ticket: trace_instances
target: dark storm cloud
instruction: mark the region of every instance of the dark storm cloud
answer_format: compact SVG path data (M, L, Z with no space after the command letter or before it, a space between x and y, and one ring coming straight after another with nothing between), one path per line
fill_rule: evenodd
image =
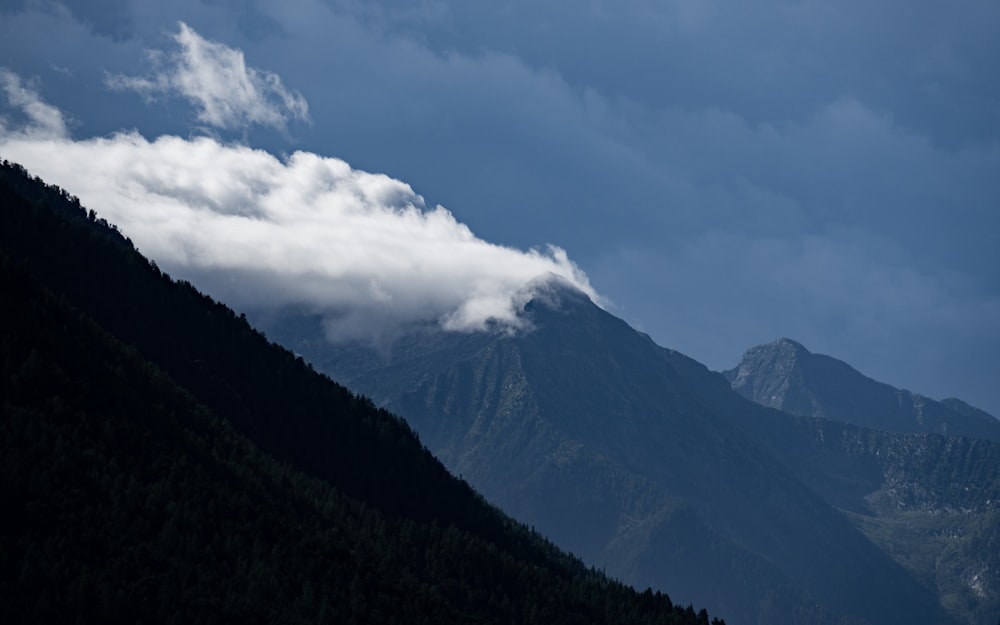
M524 247L557 240L619 307L619 312L659 340L719 368L731 366L749 344L787 335L852 362L874 376L933 395L958 395L1000 413L995 384L1000 337L991 316L1000 293L1000 186L1000 83L990 78L999 52L1000 8L989 2L763 2L675 1L572 2L196 2L127 4L112 12L80 1L67 10L36 3L4 20L0 51L10 67L70 116L73 133L94 135L137 126L147 134L187 134L198 113L102 90L104 74L143 75L144 50L165 48L180 19L207 38L244 51L248 63L273 73L308 100L313 126L288 126L294 148L342 157L359 169L387 172L452 210L477 233L492 241ZM289 137L258 127L246 139L276 153L289 149ZM58 32L64 39L42 50L31 32Z

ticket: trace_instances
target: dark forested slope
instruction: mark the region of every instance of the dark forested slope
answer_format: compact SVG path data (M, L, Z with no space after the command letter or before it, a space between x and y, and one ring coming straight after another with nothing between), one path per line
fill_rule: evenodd
M5 622L264 622L273 623L566 622L707 623L707 614L674 607L664 595L635 592L587 569L502 515L450 474L422 447L403 422L316 373L289 352L273 346L233 312L157 271L115 230L82 209L75 199L6 163L0 169L0 482L5 501L0 538L0 600Z

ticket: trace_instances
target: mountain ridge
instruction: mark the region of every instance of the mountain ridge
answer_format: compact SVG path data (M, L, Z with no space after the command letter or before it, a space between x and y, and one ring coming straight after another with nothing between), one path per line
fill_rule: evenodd
M1000 422L987 413L956 399L940 402L869 378L846 363L830 356L812 353L799 343L785 338L747 349L737 367L723 372L736 391L756 403L800 415L827 418L882 430L900 432L922 432L980 437L1000 441Z
M593 562L610 561L608 544L631 546L639 561L615 563L623 570L667 575L660 582L700 593L725 586L727 597L750 597L761 584L783 607L765 604L759 595L723 614L749 622L856 622L863 613L871 623L909 620L940 623L949 621L912 577L873 546L856 528L769 454L709 400L691 391L692 385L725 389L741 413L760 409L730 390L725 378L674 352L664 349L592 303L575 300L572 307L553 305L541 299L524 304L524 332L461 334L425 330L401 338L391 350L378 352L360 344L329 346L303 330L309 325L291 321L266 327L270 335L309 358L317 368L333 373L411 421L421 437L452 469L468 479L502 507ZM701 572L689 571L680 580L656 560L670 561L666 554L648 550L654 544L670 545L675 561L682 561L685 549L701 549L718 557ZM689 595L716 611L728 600L716 593ZM686 528L689 545L670 538L666 527ZM884 596L908 597L890 606ZM632 583L650 584L651 578L636 577ZM821 569L807 563L824 562Z
M708 622L707 612L676 606L663 593L639 593L592 570L492 507L433 458L403 421L319 374L287 350L271 343L232 310L163 274L110 225L84 210L76 199L5 161L0 169L0 287L8 298L0 308L0 346L0 483L8 497L0 541L0 599L11 622L145 622L240 623L621 622L695 625Z
M922 524L945 508L924 496L928 469L941 484L936 496L947 505L956 500L953 486L976 470L994 476L994 449L987 440L966 448L949 438L923 434L904 438L831 421L790 416L755 405L731 390L725 377L676 352L662 348L592 304L578 299L555 306L540 299L524 303L533 324L520 332L442 334L428 330L391 350L363 357L345 352L357 375L385 377L387 353L397 369L384 384L397 387L383 398L434 415L465 466L484 475L500 453L505 472L495 479L528 506L550 510L578 529L580 542L613 532L615 553L632 552L645 558L631 563L640 571L673 574L679 589L728 585L724 616L741 610L751 622L806 623L904 622L952 623L927 596L946 591L910 553L892 553L891 544L914 512ZM246 357L247 323L230 310L156 270L122 236L83 211L66 193L48 189L48 201L64 204L75 217L46 230L51 239L24 238L24 224L8 221L12 195L6 187L0 244L19 258L30 258L35 276L48 276L59 296L82 307L185 383L187 389L280 456L364 498L382 514L405 517L417 525L437 519L468 532L484 519L495 544L519 557L539 553L505 531L511 524L468 501L468 487L445 478L441 492L400 486L416 475L442 475L407 425L342 387L327 398L362 415L357 422L312 422L301 374L309 365L282 349L260 359ZM831 503L829 464L808 464L790 471L796 452L806 455L825 441L843 473L837 480L869 481L849 495L871 508L866 515ZM966 493L974 513L957 528L970 537L961 546L970 552L996 544L994 510L978 511L976 498L992 489ZM969 579L950 575L975 591L993 592L988 559ZM370 458L368 441L382 439L401 453L384 467ZM279 402L269 385L248 383L254 372L280 381L286 391ZM927 510L892 495L908 487ZM563 570L555 548L544 551L553 571ZM875 461L886 445L901 445L892 458ZM871 469L859 474L849 459L862 456ZM975 597L960 597L974 614L984 614ZM363 437L331 435L337 428L360 429ZM321 334L307 333L312 349L326 346ZM110 254L93 239L111 241L121 253ZM536 459L535 463L509 463L517 453ZM913 469L897 463L912 456L923 459ZM119 279L136 271L148 277L136 282ZM921 538L948 530L933 523ZM176 304L196 315L169 315ZM870 493L890 495L872 504L864 498ZM323 325L318 317L302 323L301 329ZM40 206L24 205L24 215L37 215ZM840 444L857 440L872 442L858 448ZM671 559L661 558L658 549L671 549ZM335 459L321 443L335 444ZM608 421L616 428L608 433L599 428ZM610 513L599 504L616 500ZM829 571L806 565L822 561ZM532 490L532 480L550 487ZM653 462L654 472L639 472ZM167 283L172 297L161 296Z

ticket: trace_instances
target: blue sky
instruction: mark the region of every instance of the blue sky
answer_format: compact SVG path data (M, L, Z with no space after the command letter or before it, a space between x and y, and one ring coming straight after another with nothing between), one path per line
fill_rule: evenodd
M239 304L306 299L330 308L344 333L433 314L458 327L510 313L505 303L534 272L567 273L613 312L669 346L720 370L735 365L744 349L785 335L848 362L870 376L937 398L953 395L1000 415L1000 84L995 66L1000 54L1000 4L984 1L791 2L787 1L450 2L218 0L153 3L113 0L67 3L5 0L0 5L0 67L5 68L0 153L55 181L118 220L144 251L172 270ZM307 215L278 208L288 198L315 210ZM153 208L138 216L125 205L130 198ZM253 171L266 171L267 182L252 182ZM156 167L173 177L152 181ZM214 166L226 174L202 180Z

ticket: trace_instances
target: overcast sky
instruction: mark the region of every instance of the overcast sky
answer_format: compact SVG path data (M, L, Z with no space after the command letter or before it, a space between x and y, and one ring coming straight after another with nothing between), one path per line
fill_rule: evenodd
M0 0L0 153L74 192L122 228L174 275L189 275L239 305L265 293L282 301L315 299L334 310L341 332L363 332L365 324L433 313L461 328L509 313L508 298L535 273L563 273L633 325L716 370L734 366L745 348L783 336L847 361L872 377L934 397L957 396L1000 415L1000 72L1000 5L991 0L830 2L675 0L457 2L369 0L182 0L165 4L120 0L49 2ZM130 218L129 199L150 209Z

